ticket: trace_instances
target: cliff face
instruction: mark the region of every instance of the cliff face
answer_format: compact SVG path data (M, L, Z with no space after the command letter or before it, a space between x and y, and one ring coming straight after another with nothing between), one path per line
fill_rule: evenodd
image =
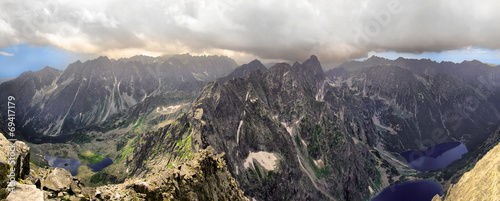
M96 188L96 197L105 200L198 200L202 201L207 200L247 200L235 179L231 176L224 159L224 154L216 154L213 148L209 147L207 149L201 150L197 153L193 154L191 158L183 163L175 166L170 166L164 170L140 180L136 179L128 180L122 184L103 186Z
M24 179L30 172L30 161L29 163L30 153L29 148L24 142L18 141L13 144L6 139L2 133L0 133L0 199L5 197L7 194L7 187L10 181L15 181L20 179ZM14 180L11 180L9 176L11 168L14 168L14 172L11 172L15 175ZM12 156L13 159L9 158ZM14 150L14 152L11 151Z
M387 150L400 153L409 150L418 150L441 143L453 141L459 141L465 144L469 150L475 150L495 131L500 123L500 84L500 68L495 68L479 62L466 62L459 64L447 62L438 63L430 60L399 59L395 60L388 60L374 57L362 62L356 61L346 63L326 73L332 81L347 87L349 91L356 93L357 97L367 100L372 104L365 108L373 112L372 120L377 126L377 140L386 146Z
M381 171L377 168L380 162L368 149L366 136L360 141L352 137L362 132L361 128L354 130L349 123L361 125L368 130L374 130L373 124L362 122L372 116L360 111L345 111L353 119L344 119L341 105L345 98L357 103L350 94L344 93L326 78L316 57L313 56L302 64L296 63L292 66L282 63L274 66L264 73L258 71L249 74L244 78L231 79L225 83L213 82L206 85L202 93L189 112L179 117L176 121L157 131L143 134L140 138L134 151L133 161L129 163L132 175L141 176L165 166L189 159L193 153L211 145L219 154L225 151L229 170L239 183L247 196L259 200L361 200L370 198L370 189L381 190Z
M483 158L478 161L472 170L464 174L460 179L458 183L451 185L444 199L437 196L434 197L433 201L443 200L447 201L451 201L494 200L498 200L500 197L500 144L498 144L486 154ZM499 131L496 135L500 135Z

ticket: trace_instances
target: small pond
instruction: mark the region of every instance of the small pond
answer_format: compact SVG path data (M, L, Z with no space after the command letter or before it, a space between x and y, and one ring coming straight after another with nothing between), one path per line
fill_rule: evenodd
M399 184L393 185L386 188L370 201L431 201L433 197L438 193L441 197L443 195L443 191L440 185L434 181L428 180L422 180L418 181L410 181Z
M43 157L48 161L48 164L52 167L56 167L63 168L69 171L72 175L72 176L76 176L78 172L78 168L81 164L82 165L78 159L68 158L59 158L51 156L47 156Z
M114 163L113 162L112 160L108 158L106 158L102 159L100 162L96 163L87 165L92 169L92 172L96 172L100 171L106 167Z
M445 168L454 161L460 159L462 155L468 152L468 151L465 145L459 142L449 142L430 147L426 150L422 151L408 151L401 154L405 159L408 163L409 167L417 170L423 172L430 170Z

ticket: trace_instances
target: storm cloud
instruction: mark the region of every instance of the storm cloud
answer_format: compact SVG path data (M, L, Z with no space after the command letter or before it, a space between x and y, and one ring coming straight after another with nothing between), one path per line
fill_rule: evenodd
M12 45L23 43L34 45L51 45L64 49L84 54L105 55L116 58L140 54L160 55L190 52L194 54L223 54L245 62L255 58L291 61L304 60L312 54L316 55L325 63L337 63L366 56L370 51L390 51L412 53L445 51L467 47L480 47L492 49L500 49L500 12L500 2L495 0L476 1L454 0L426 0L416 1L394 0L377 1L367 0L338 0L312 1L306 0L274 1L262 0L252 1L230 0L211 1L207 0L185 1L141 0L119 1L75 1L67 0L27 1L7 0L0 3L0 49Z

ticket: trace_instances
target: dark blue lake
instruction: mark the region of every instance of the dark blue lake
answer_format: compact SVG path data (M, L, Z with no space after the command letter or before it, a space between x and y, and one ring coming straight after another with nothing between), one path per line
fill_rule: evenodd
M112 164L113 164L112 160L108 158L106 158L102 159L99 163L96 163L88 165L92 170L93 172L97 172Z
M460 159L462 155L468 152L468 151L465 145L459 142L452 142L435 145L437 146L430 147L426 150L422 151L408 151L401 154L405 159L408 163L409 167L417 170L421 172L426 172L424 171L444 168L454 161Z
M422 180L418 181L412 181L406 182L399 184L393 185L386 188L370 201L431 201L433 197L438 193L442 197L443 193L441 186L437 183L433 181L429 180Z
M63 168L69 171L72 175L72 176L76 176L78 172L78 168L81 164L82 165L78 159L64 158L59 158L51 156L45 156L44 158L46 159L51 167L58 167Z

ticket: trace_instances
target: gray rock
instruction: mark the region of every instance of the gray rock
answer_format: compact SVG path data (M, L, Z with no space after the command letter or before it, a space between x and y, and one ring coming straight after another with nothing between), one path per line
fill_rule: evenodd
M15 143L17 156L16 167L15 166L16 172L16 179L24 179L30 172L30 148L24 142L20 141L16 141Z
M70 184L70 188L72 192L76 194L80 194L82 192L79 180L75 178L73 178Z
M54 169L48 172L45 179L42 182L42 189L49 189L58 192L67 191L70 189L71 183L73 180L73 178L70 172L64 169L60 168L54 168Z
M43 201L44 197L43 192L39 189L37 189L35 185L29 185L17 183L14 192L9 194L6 199L8 201Z
M10 149L11 143L6 139L2 133L0 133L0 189L2 189L0 193L0 199L5 198L8 193L6 191L6 187L9 180L8 174L10 174L10 169L11 167L9 163L12 160L8 158L11 153ZM17 180L21 179L25 179L28 174L29 176L30 168L29 162L30 158L30 149L25 143L17 140L14 144L15 148L15 152L14 159L15 163L14 168L15 179Z

